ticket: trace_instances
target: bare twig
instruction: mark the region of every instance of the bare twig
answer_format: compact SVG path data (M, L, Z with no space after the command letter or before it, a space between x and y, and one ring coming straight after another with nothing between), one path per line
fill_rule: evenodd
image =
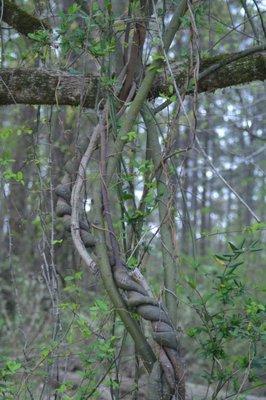
M209 158L209 157L205 151L202 147L198 138L196 134L195 139L195 140L198 146L199 150L210 166L214 172L220 179L228 188L237 198L244 206L244 207L248 209L248 210L255 219L257 222L261 222L259 218L255 213L249 206L245 201L235 190L226 180L219 172L212 162Z

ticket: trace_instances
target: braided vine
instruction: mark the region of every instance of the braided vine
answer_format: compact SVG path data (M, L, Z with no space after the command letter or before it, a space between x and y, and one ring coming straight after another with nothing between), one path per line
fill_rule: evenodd
M80 139L80 143L77 144L77 153L66 163L65 168L65 173L62 179L60 184L55 188L55 193L58 197L56 207L56 215L62 219L65 231L71 232L71 193L76 174L79 164L81 158L81 154L87 146L90 139L87 137ZM80 216L79 223L80 233L84 246L88 249L92 250L95 244L95 240L92 235L90 231L90 225L85 213L84 211Z
M138 278L135 273L129 273L124 262L117 262L116 258L108 250L109 261L112 271L115 284L123 292L125 301L129 309L135 312L145 320L151 323L152 331L152 335L158 355L159 365L155 362L151 375L153 375L153 385L156 386L156 382L160 382L162 387L162 380L167 382L166 388L160 389L160 394L155 390L153 397L155 399L169 399L172 395L177 395L179 400L185 400L185 380L184 371L178 349L178 341L176 331L162 302L153 298L149 291ZM62 218L66 231L71 231L71 193L75 176L81 157L82 153L89 143L89 138L85 138L78 146L78 150L71 160L68 161L65 167L65 173L60 184L56 187L55 192L58 198L57 202L56 211L58 217ZM90 222L87 219L85 211L80 211L79 224L80 236L84 245L91 254L94 254L96 241L91 232ZM163 379L161 379L161 371L163 371Z

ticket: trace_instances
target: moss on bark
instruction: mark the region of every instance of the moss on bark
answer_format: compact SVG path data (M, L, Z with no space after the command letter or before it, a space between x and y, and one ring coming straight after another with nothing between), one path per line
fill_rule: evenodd
M100 99L104 95L99 90L99 78L90 74L85 77L69 74L64 72L30 68L24 69L16 68L18 69L4 69L0 70L0 105L17 104L48 104L69 105L76 106L81 104L89 108L94 108L95 104L96 98ZM227 54L202 60L200 68L201 73L207 69L222 62L226 63L200 80L198 86L199 92L212 92L216 90L232 86L249 83L255 81L262 81L266 79L266 52L259 52L230 62L231 57L236 57L238 53ZM169 90L170 83L166 73L164 73L154 80L152 88L149 94L149 98L153 98L157 97L162 93L172 96ZM181 89L186 81L187 72L186 67L173 64L173 70L178 87Z
M24 35L27 35L41 29L50 29L49 25L45 22L39 19L28 13L19 7L12 1L8 0L3 0L3 21L14 28L20 33Z
M219 56L203 60L200 67L200 71L203 71L210 66L221 63L227 63L202 79L199 84L199 91L202 92L210 91L212 92L218 89L242 84L246 84L256 80L262 81L266 79L266 51L261 53L253 54L236 60L230 63L230 57L236 54L233 53Z
M82 104L86 107L94 107L97 95L98 87L98 81L97 77L90 76L86 77L70 75L62 72L34 69L11 69L7 70L0 70L0 105L9 104L45 104L50 105L54 104L65 105L70 105L74 106Z
M262 81L266 79L266 51L250 54L241 58L242 52L222 54L214 57L203 58L200 63L200 73L201 73L210 68L217 66L217 69L201 79L198 84L198 89L199 93L206 92L213 92L218 89L222 89L227 87L245 84L255 81ZM158 97L161 92L170 96L173 92L169 92L170 83L168 78L169 74L166 73L159 76L155 81L152 90L150 94L150 98ZM179 88L183 88L188 78L187 66L184 64L177 64L173 63L172 68L173 72L176 78L176 82Z

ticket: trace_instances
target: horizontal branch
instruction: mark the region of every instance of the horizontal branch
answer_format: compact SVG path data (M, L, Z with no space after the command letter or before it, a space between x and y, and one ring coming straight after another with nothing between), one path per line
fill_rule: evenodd
M41 29L50 29L47 23L39 19L28 13L18 6L16 5L14 1L4 0L0 6L0 10L2 15L2 20L6 23L12 27L18 32L24 35L27 35ZM4 8L1 10L2 6Z
M0 105L15 104L52 105L56 104L61 105L69 105L76 106L83 103L85 107L94 108L99 86L99 78L92 75L85 77L78 75L72 75L59 71L50 71L42 69L35 69L31 68L27 69L20 68L16 69L0 69Z
M214 64L221 65L221 67L201 79L199 85L199 91L202 92L214 91L218 89L245 84L255 81L264 81L266 78L266 51L258 53L252 54L242 58L236 58L236 54L225 55L219 56L210 60L206 59L201 65L200 72L206 70L204 69ZM235 59L231 63L230 59L231 57Z
M220 55L206 58L201 60L200 65L198 88L198 93L207 92L213 92L218 89L245 84L255 81L262 81L266 80L266 45L262 45L239 52L231 53L227 53ZM160 75L154 83L152 97L157 97L161 93L168 93L169 81L165 78L167 77ZM187 69L181 66L173 64L172 70L179 88L183 86L187 80Z
M42 69L0 69L0 105L17 104L44 104L51 105L55 104L76 106L82 103L85 107L94 108L96 99L102 98L99 90L99 77L88 75L84 77L77 75L71 75L67 73L59 71L50 71ZM242 52L227 54L209 58L202 60L200 67L200 76L202 76L198 84L199 92L212 92L218 89L249 83L253 81L262 81L266 79L266 51L248 54ZM168 94L169 90L169 82L167 78L167 74L162 73L155 81L152 89L150 93L150 98L158 97L162 93ZM179 66L173 64L173 71L176 79L177 85L181 88L186 80L186 68Z

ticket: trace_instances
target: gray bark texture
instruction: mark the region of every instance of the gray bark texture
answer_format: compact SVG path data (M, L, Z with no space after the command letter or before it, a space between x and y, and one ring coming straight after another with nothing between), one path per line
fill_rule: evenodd
M90 74L85 77L78 75L72 75L65 72L31 68L27 69L18 68L16 69L0 69L0 105L17 104L42 104L53 105L51 104L76 106L80 104L88 108L94 108L95 102L104 95L100 90L100 83L98 77ZM216 90L232 86L248 83L254 81L262 81L266 79L266 52L264 51L242 57L241 52L226 54L201 60L200 73L212 67L217 68L211 71L198 82L198 86L199 92L212 92ZM157 97L162 93L168 94L169 90L169 79L167 79L169 74L165 71L155 79L154 83L149 95L150 99ZM173 64L172 68L179 88L183 88L187 81L187 68L183 65ZM191 89L187 89L188 94Z

